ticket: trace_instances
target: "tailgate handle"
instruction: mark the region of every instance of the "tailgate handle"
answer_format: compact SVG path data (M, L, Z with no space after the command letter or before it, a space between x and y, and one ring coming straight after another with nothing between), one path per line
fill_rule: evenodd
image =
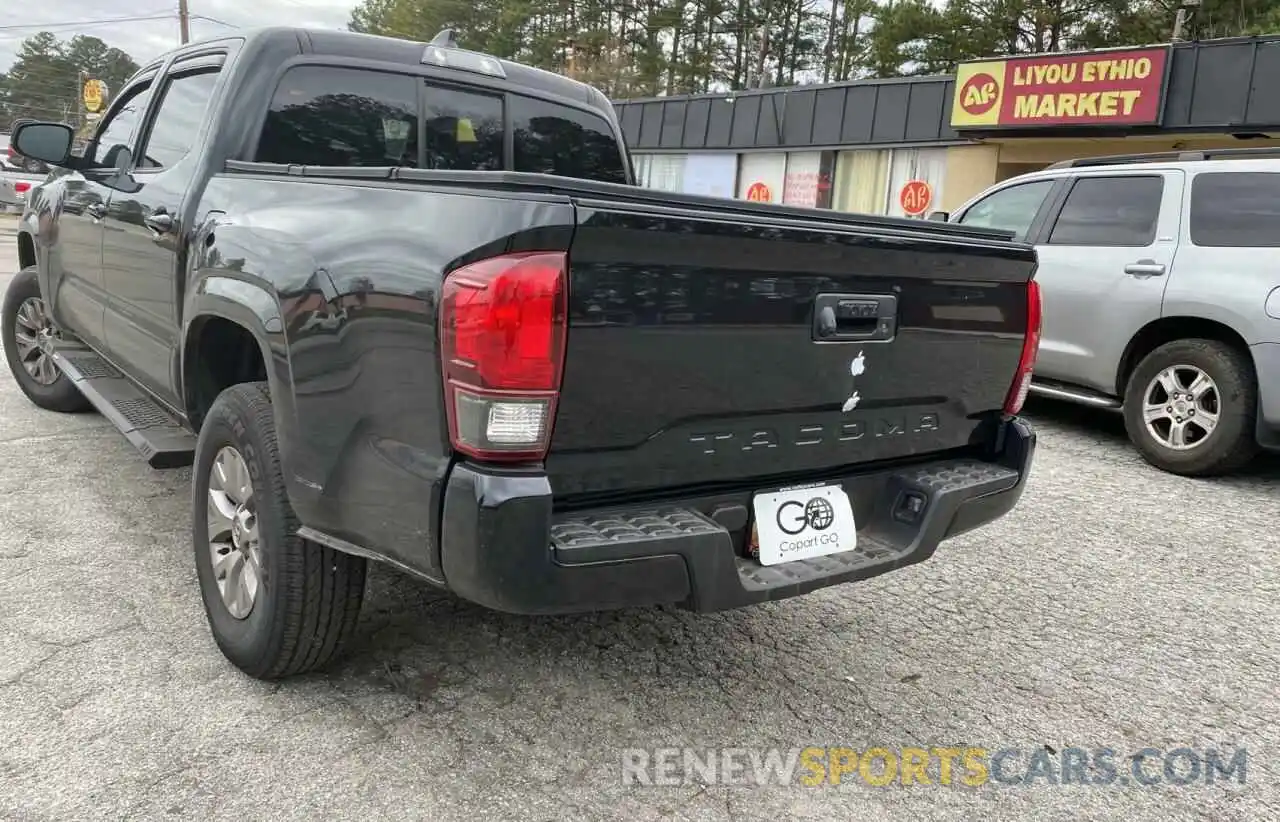
M836 294L820 294L815 298L814 311L813 340L821 342L852 341L880 341L892 339L896 332L897 300L896 296Z

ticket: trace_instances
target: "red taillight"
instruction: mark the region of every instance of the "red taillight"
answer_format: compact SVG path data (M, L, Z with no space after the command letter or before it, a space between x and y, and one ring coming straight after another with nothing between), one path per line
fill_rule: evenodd
M527 252L494 257L454 270L443 280L440 304L442 363L450 438L455 450L487 460L519 461L544 458L548 449L561 380L566 336L566 255L562 252Z
M31 187L31 183L26 181L18 181L13 184L16 194L25 194Z
M1005 414L1014 415L1020 412L1028 394L1040 342L1042 315L1041 296L1038 283L1033 279L1027 283L1027 306L1026 329L1020 358L1015 378L1006 399L1004 408Z

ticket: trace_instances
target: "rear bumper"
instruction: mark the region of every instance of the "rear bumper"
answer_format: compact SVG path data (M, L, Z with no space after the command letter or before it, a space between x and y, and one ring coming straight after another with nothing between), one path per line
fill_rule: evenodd
M580 612L673 602L698 611L716 611L799 595L831 585L865 579L928 559L942 540L990 522L1011 510L1024 490L1035 447L1035 434L1024 420L1004 424L1000 453L991 461L952 459L837 478L852 499L859 526L857 551L766 567L740 553L748 524L749 494L724 494L647 505L562 514L552 513L550 484L543 475L490 473L459 463L448 479L442 520L441 555L447 586L460 596L496 610L527 614ZM925 507L914 519L894 516L899 501L910 493L924 497Z

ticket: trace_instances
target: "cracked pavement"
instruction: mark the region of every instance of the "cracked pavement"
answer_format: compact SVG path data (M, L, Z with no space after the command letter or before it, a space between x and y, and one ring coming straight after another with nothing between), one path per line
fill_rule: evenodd
M931 561L868 581L755 608L709 616L657 608L577 617L527 618L497 614L455 600L381 567L373 567L359 634L348 654L329 672L271 685L247 679L222 659L207 630L189 544L189 471L153 472L101 416L43 413L25 401L6 372L0 385L0 820L149 818L651 820L1131 818L1229 820L1280 818L1275 752L1280 738L1280 570L1280 464L1266 459L1239 477L1201 482L1162 474L1140 462L1114 416L1047 404L1030 408L1042 440L1028 491L1011 516L947 543ZM838 787L623 786L620 765L623 748L693 747L905 746L1068 747L1249 749L1247 782L1151 788L1064 785L872 787L849 777ZM12 222L0 218L0 266L13 266Z

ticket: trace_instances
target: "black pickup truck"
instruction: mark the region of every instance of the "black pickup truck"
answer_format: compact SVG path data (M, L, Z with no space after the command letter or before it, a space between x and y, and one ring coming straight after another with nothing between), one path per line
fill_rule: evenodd
M14 379L38 407L65 412L96 407L158 468L193 464L192 533L199 584L214 637L229 660L253 677L276 678L323 665L354 632L369 558L385 562L477 603L517 614L561 613L670 602L703 612L770 601L884 573L928 558L942 540L1008 513L1024 490L1035 436L1019 417L1040 332L1035 250L995 230L663 193L637 188L610 102L598 91L563 77L458 48L447 33L427 44L341 32L271 28L185 46L149 64L120 90L88 148L73 156L66 126L28 123L14 135L20 151L55 168L31 194L19 228L20 269L3 300L3 342Z

